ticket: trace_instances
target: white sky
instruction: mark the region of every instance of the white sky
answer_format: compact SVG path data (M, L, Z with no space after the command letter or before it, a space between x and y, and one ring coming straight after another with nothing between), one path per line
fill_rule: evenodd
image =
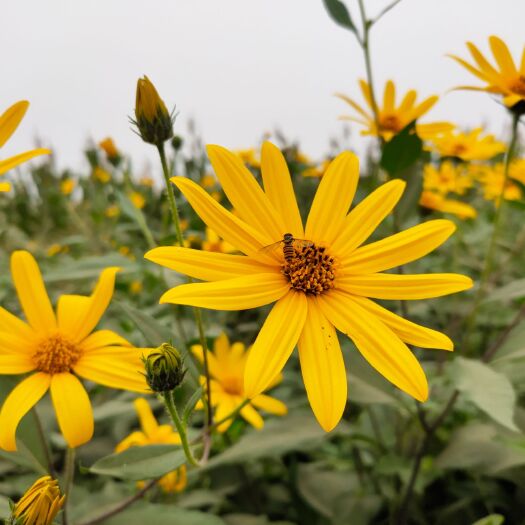
M170 108L176 103L178 111L177 130L184 133L188 117L194 118L205 141L233 148L250 147L266 132L279 126L289 137L300 140L305 150L315 156L327 151L329 136L340 135L343 125L336 117L347 112L345 104L331 95L338 90L359 98L357 78L364 77L364 63L353 35L333 23L318 0L4 0L0 36L2 89L0 99L0 110L23 97L32 102L27 116L11 142L2 150L2 157L30 147L37 135L54 148L60 166L83 167L82 150L90 136L97 141L110 134L120 148L130 153L139 168L154 154L130 131L127 116L133 113L136 78L147 73ZM429 116L429 120L449 119L471 127L487 122L492 132L501 133L507 117L501 107L484 94L465 92L444 93L457 84L476 84L476 79L444 55L448 52L466 56L465 40L472 40L485 51L490 33L504 38L516 58L523 48L523 21L525 17L524 0L404 0L374 28L372 36L373 66L378 86L391 77L402 91L414 87L424 95L444 94ZM378 12L389 2L382 0L365 0L370 15ZM357 20L356 0L345 0ZM363 146L355 127L352 135L358 150Z

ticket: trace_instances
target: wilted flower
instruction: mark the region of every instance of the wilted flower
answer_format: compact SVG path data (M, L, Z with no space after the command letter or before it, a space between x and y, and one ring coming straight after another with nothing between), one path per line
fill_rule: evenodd
M185 375L185 370L183 366L183 361L179 351L168 343L164 343L143 359L146 381L153 392L162 393L169 392L181 385Z

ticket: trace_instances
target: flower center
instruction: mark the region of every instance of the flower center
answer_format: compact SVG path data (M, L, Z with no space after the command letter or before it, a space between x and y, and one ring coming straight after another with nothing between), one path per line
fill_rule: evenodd
M286 257L284 263L281 268L282 273L288 280L292 288L298 291L301 291L308 295L319 295L334 287L334 259L326 253L325 247L312 244L307 246L293 247L293 253Z
M521 96L525 96L525 77L521 76L518 77L518 78L513 81L510 85L510 90L515 93Z
M402 129L401 123L399 119L396 115L388 115L382 117L380 121L381 129L388 131L397 132Z
M455 144L452 149L453 151L453 155L455 156L459 156L463 154L467 151L467 149L466 145L459 143L457 144Z
M226 377L221 379L221 385L224 391L229 394L234 395L243 395L243 382L242 378L238 377Z
M69 372L73 366L77 363L82 353L79 347L68 340L58 333L49 336L41 340L37 346L32 358L38 370L49 374L53 374L65 372Z

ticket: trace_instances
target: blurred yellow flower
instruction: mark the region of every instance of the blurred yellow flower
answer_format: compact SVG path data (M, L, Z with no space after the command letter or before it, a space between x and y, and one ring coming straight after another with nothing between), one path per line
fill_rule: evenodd
M509 167L509 178L516 180L525 185L525 159L517 159L512 161Z
M455 165L452 161L444 161L437 168L431 164L424 165L424 174L423 189L437 192L443 195L450 193L454 193L462 195L473 186L473 179L467 167L463 165Z
M454 215L461 219L475 218L477 214L476 210L471 206L460 201L448 199L442 194L432 191L426 190L422 192L419 203L422 206L428 209Z
M24 494L20 500L15 504L12 510L12 517L16 519L21 525L52 525L54 519L64 504L65 499L65 495L61 495L58 481L48 476L43 476L36 481Z
M95 179L104 184L108 183L111 179L111 177L110 173L99 166L95 167L92 174Z
M328 159L323 161L320 165L316 165L308 168L303 171L302 175L306 177L319 177L319 178L323 176L331 161L332 160Z
M258 151L254 148L245 148L247 149L235 150L235 152L241 159L244 164L248 164L251 168L260 169L260 156Z
M237 251L235 247L221 239L214 231L207 227L206 230L206 237L202 244L201 249L212 252L225 253L231 253Z
M148 402L143 398L139 398L134 401L135 409L138 415L141 431L134 431L117 445L115 451L118 453L135 446L166 444L180 445L181 441L179 436L169 424L159 425L152 411ZM173 493L182 491L185 487L187 483L186 474L186 468L183 464L180 468L165 475L157 483L165 493ZM139 482L140 485L144 482Z
M120 211L119 207L115 204L108 206L104 212L106 217L111 218L119 217Z
M197 184L185 177L173 177L173 181L203 221L221 237L246 255L235 255L194 250L183 247L162 247L151 250L144 256L149 260L206 282L179 285L161 296L161 303L173 303L220 310L241 310L255 308L275 302L248 355L245 371L244 395L251 400L269 387L280 372L297 344L306 391L313 410L321 426L327 431L332 430L340 420L347 401L347 383L345 367L335 328L348 335L365 358L387 379L420 401L428 399L428 385L423 369L405 342L421 347L452 350L454 344L445 335L404 319L369 299L421 299L446 295L470 288L473 281L462 275L448 273L442 274L402 275L383 272L422 257L443 243L454 232L455 224L446 220L429 221L384 239L363 245L400 199L405 187L402 180L393 180L381 186L348 213L359 182L359 162L354 154L345 151L333 160L319 184L304 229L285 158L276 146L267 142L263 145L261 162L263 189L238 156L219 146L208 146L208 155L226 195L239 217L219 205ZM287 251L283 249L283 239L287 239Z
M217 181L215 177L211 174L206 174L204 175L203 175L200 181L200 183L202 187L207 189L215 187L217 185Z
M98 143L101 149L105 152L109 160L110 159L114 159L119 157L119 152L112 138L108 137Z
M73 179L67 178L63 180L62 180L60 184L60 190L62 194L66 195L70 195L74 189L76 184L76 183Z
M212 402L215 409L215 421L220 422L235 411L247 398L244 392L244 375L247 358L250 350L245 351L245 345L239 342L230 345L228 337L223 333L215 340L213 351L208 353L208 364L212 379L210 385ZM288 407L282 402L263 393L252 398L240 411L240 415L255 428L259 429L264 426L264 421L255 408L259 408L273 415L285 415ZM192 345L192 353L203 363L203 351L201 345ZM226 431L233 422L233 417L219 424L217 428L220 433ZM282 381L282 377L279 373L268 386L268 390ZM197 408L202 409L202 402L198 402ZM201 382L205 384L205 378L201 376Z
M19 101L8 108L0 117L0 149L7 142L18 127L24 116L29 106L29 102L25 101ZM0 176L17 166L37 156L51 153L50 149L41 148L31 150L0 161ZM5 192L10 190L10 184L5 182L0 184L0 192Z
M47 249L46 254L48 257L52 257L63 251L63 246L57 243L54 243Z
M504 105L511 108L520 102L525 100L525 49L523 52L520 65L518 69L505 43L498 37L493 35L489 37L489 45L496 63L494 66L487 60L473 43L467 41L467 46L475 62L475 66L471 64L459 57L451 54L450 56L474 75L488 85L480 87L472 86L460 86L455 89L463 89L480 91L484 91L502 96Z
M474 175L479 181L483 189L483 196L485 200L493 201L498 207L500 198L503 188L504 183L505 185L503 195L504 200L518 200L522 198L522 193L519 187L509 179L505 184L505 172L503 163L497 163L493 165L471 166L471 169ZM516 178L516 170L514 170L512 174ZM511 175L509 171L509 176Z
M17 449L15 435L19 422L30 409L50 390L59 426L68 446L77 447L90 440L93 433L93 415L89 397L77 376L110 387L147 393L146 381L140 373L143 367L140 357L146 350L133 347L123 338L111 330L93 331L111 301L117 268L108 268L103 271L91 296L64 295L59 298L55 314L45 288L39 268L32 255L25 251L15 251L11 256L11 272L17 294L27 321L22 321L4 309L0 307L0 374L18 375L33 372L19 383L8 396L0 411L0 448L13 452Z
M506 146L502 142L495 140L494 135L486 135L482 138L483 128L476 128L469 132L454 131L452 130L435 136L431 139L433 144L428 149L437 153L443 157L456 157L466 161L487 160L500 153L505 152Z
M150 187L150 188L153 187L154 183L154 181L151 177L147 176L144 176L139 179L139 183L141 186Z
M137 295L142 291L143 287L142 282L138 280L134 280L130 283L129 287L130 293L134 294L132 295Z
M417 94L415 90L408 91L398 106L396 106L396 91L394 83L390 80L386 82L382 105L378 102L379 133L375 121L370 90L368 83L360 79L360 87L364 98L369 109L368 111L344 94L336 93L338 97L347 103L358 113L359 117L344 116L340 119L354 121L365 127L361 134L378 136L379 135L388 141L410 123L426 114L438 101L439 96L431 96L416 105ZM437 134L453 128L453 124L446 122L436 122L425 124L417 124L416 131L421 138L429 138Z
M136 208L141 209L145 207L146 201L144 197L141 193L134 191L128 194L129 199Z

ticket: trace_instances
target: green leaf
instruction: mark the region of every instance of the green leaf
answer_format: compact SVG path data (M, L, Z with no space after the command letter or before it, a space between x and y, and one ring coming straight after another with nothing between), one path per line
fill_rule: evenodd
M505 375L495 370L489 365L476 360L459 357L452 362L452 379L457 389L468 399L495 421L513 431L519 431L514 421L514 411L516 403L516 394L513 386Z
M504 516L503 516L499 514L492 514L490 515L485 517L473 523L472 525L499 525L503 524L505 520Z
M149 446L132 447L120 453L110 455L100 459L93 464L89 470L89 472L97 474L116 477L122 479L133 480L137 481L150 479L158 477L178 468L185 463L186 459L183 451L180 447L172 445L147 445Z
M422 156L423 150L423 143L417 134L415 129L416 121L413 121L402 130L389 141L385 144L380 162L381 167L388 172L391 177L398 176L414 164Z
M343 27L355 33L356 33L356 28L345 5L339 0L322 0L325 8L334 22Z
M511 282L502 287L498 288L487 295L483 302L486 303L496 301L508 301L525 297L525 278L521 278L523 279L518 279Z

